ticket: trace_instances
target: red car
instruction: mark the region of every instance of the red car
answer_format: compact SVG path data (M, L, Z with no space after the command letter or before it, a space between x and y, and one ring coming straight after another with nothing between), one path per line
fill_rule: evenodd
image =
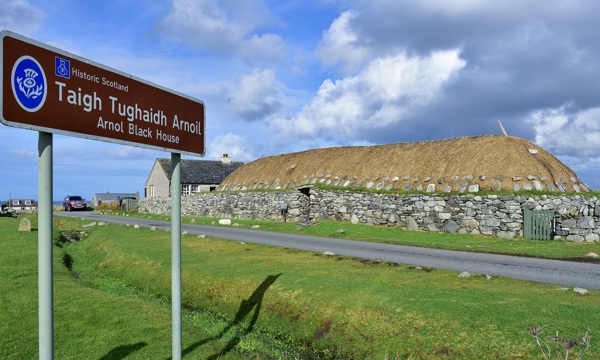
M66 196L63 202L63 206L65 211L80 210L86 210L87 206L85 199L84 199L80 196Z

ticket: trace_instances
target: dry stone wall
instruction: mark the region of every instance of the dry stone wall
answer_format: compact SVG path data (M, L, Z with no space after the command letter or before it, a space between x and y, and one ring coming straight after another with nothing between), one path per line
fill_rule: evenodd
M478 195L469 193L456 195L428 194L384 194L305 188L301 191L295 190L283 192L247 192L233 193L213 192L182 197L182 214L195 216L249 219L282 220L281 203L287 204L287 221L324 220L333 220L358 224L393 226L422 231L488 235L510 239L523 235L524 210L553 210L555 214L554 238L590 242L600 240L600 202L597 198L578 195L550 195L528 196L516 194L500 195ZM140 201L140 211L151 213L170 213L171 198L145 198Z

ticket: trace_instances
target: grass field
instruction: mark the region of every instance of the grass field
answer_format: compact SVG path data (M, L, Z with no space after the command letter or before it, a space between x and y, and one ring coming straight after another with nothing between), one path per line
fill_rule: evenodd
M549 335L559 330L562 335L580 338L591 327L592 346L583 359L600 359L600 351L594 338L600 323L600 295L596 292L581 296L558 287L502 278L487 279L481 276L462 278L455 272L360 260L223 240L182 235L182 272L184 313L183 336L184 359L528 359L542 359L541 354L527 331L528 326L536 325L549 329ZM171 353L170 282L170 233L108 224L85 229L86 237L74 243L57 241L55 248L55 347L57 359L168 359ZM0 275L4 279L1 284L0 359L32 359L37 357L37 232L17 232L18 219L0 218ZM73 218L55 218L56 239L62 230L80 230L86 222ZM373 235L380 230L365 226L369 233L359 234L359 229L349 228L344 236L410 237L403 234ZM302 231L321 231L334 233L339 224L324 223ZM426 241L439 243L460 241L463 248L468 240L447 239L441 236ZM561 258L573 250L565 246Z

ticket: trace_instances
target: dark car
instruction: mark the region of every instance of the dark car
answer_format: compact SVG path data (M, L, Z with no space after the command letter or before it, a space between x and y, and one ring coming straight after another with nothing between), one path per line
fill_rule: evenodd
M65 211L80 210L86 210L87 207L85 199L84 199L80 196L66 196L63 202L63 206Z

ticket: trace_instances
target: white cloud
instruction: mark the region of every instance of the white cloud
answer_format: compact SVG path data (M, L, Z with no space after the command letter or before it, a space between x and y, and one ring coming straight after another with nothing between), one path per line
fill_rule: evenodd
M600 107L591 108L577 111L574 107L574 103L569 103L556 108L550 108L537 110L530 113L526 120L530 124L532 125L536 134L535 138L535 142L549 151L558 155L565 155L575 157L600 157L600 117Z
M167 36L192 45L227 54L238 54L243 59L251 63L268 63L278 60L282 55L284 45L280 36L273 34L256 34L257 28L275 21L267 6L261 0L251 0L240 2L208 0L173 0L172 10L158 25L159 30Z
M272 34L266 34L264 35L254 35L249 39L240 44L239 48L240 56L245 60L251 63L268 64L275 64L282 58L284 51L284 42L280 36Z
M350 10L342 13L338 18L334 20L328 30L324 32L322 42L317 50L317 54L324 65L329 66L334 66L340 63L341 69L345 74L353 71L365 64L369 56L369 51L358 42L359 37L352 28L350 23L359 15L358 12Z
M251 73L240 77L239 81L230 92L228 96L228 103L233 107L234 111L247 120L252 120L263 119L279 109L282 104L282 97L281 93L283 85L277 79L274 73L271 69L256 69Z
M44 16L43 12L38 8L33 6L26 0L4 0L1 6L0 17L0 29L10 30L22 34L28 34L33 32L40 26Z
M443 92L444 85L467 64L461 59L457 50L432 52L429 57L409 57L403 53L376 59L355 76L347 77L338 81L325 80L320 87L314 99L292 119L277 118L272 121L272 128L281 135L332 138L343 140L358 139L364 130L379 129L402 121L404 117L435 101Z
M30 149L22 148L17 148L9 150L9 155L12 157L19 158L29 162L37 162L38 160L38 153Z
M218 136L210 143L207 149L206 157L208 160L213 159L213 160L220 159L223 154L228 154L232 161L237 161L248 162L257 159L261 154L258 153L258 147L254 144L246 137L231 133L226 133L228 134Z

